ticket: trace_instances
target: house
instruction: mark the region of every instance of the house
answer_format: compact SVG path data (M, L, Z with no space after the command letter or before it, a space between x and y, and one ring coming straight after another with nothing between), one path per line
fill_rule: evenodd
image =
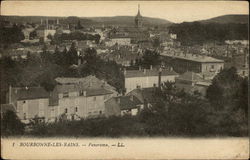
M33 28L26 28L22 30L23 35L24 33L25 40L29 40L30 38L30 33L36 29Z
M155 87L143 88L137 87L139 88L134 89L128 93L127 94L126 96L133 96L140 101L140 105L141 103L144 107L146 105L147 107L155 105L158 101L158 97L156 96L157 90L159 88Z
M181 89L179 90L183 89L187 92L193 94L197 91L204 97L205 97L207 88L211 85L213 77L209 77L204 74L202 75L197 73L191 72L185 72L185 73L181 75L175 79L175 84L176 88Z
M52 28L48 28L44 26L39 26L36 31L37 35L38 38L41 39L46 42L47 41L49 41L48 35L49 37L49 35L54 36L56 32L56 29Z
M13 88L15 87L9 89L9 104L13 104L15 107L16 113L19 118L24 122L26 123L27 121L36 117L40 118L45 120L49 113L48 111L49 97L49 93L41 87L25 87L19 88L17 87Z
M47 122L52 122L58 119L63 118L70 120L75 120L83 118L88 118L101 116L105 116L105 106L104 102L110 98L117 95L115 88L109 85L104 81L98 79L94 76L90 76L82 78L66 78L60 77L56 78L57 84L52 92L48 92L41 87L30 87L14 88L10 87L9 92L9 104L13 104L15 108L17 115L23 122L28 123L32 119L36 117L41 119Z
M112 35L110 38L111 43L110 41L110 43L114 45L116 44L119 45L130 45L131 43L131 38L125 35Z
M66 118L64 119L72 120L76 120L82 118L90 118L94 117L103 116L105 112L105 106L104 102L111 97L113 92L110 91L103 88L91 88L91 86L87 88L82 88L82 86L81 85L69 84L63 84L65 85L60 85L56 86L55 90L53 91L51 99L50 98L49 109L50 114L49 117L49 121L54 121L59 118L63 116Z
M137 115L140 110L143 109L143 104L139 99L132 95L130 96L125 96L113 97L106 101L105 104L105 114L107 117L112 116L119 116L130 115L134 116Z
M159 70L155 69L151 66L150 69L143 69L143 70L139 68L139 70L130 70L124 71L125 82L125 86L126 92L127 93L139 87L142 88L147 88L155 86L159 86L162 82L168 82L166 81L174 82L176 77L179 75L177 73L170 69Z
M89 76L82 78L69 78L59 77L55 79L58 84L55 88L51 95L49 103L50 109L50 115L49 119L52 121L63 115L68 119L73 120L81 118L89 118L93 117L104 116L105 112L105 106L104 102L110 98L117 95L115 88L109 85L104 81L98 79L94 76Z
M175 71L178 73L183 73L187 71L192 71L197 73L210 72L218 72L224 68L224 61L211 57L203 55L191 54L187 53L183 53L179 52L179 53L166 52L162 52L161 55L166 64L167 64L173 67L174 71Z

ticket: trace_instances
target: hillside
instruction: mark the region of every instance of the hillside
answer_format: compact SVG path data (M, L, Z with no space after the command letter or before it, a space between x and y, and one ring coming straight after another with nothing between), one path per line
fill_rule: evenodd
M55 17L37 16L0 16L0 21L9 21L13 23L21 23L25 22L40 23L42 18L43 20L48 19L50 20L55 19L59 19L60 23L75 23L75 24L80 20L83 25L103 25L101 24L108 25L114 25L129 26L134 25L134 17L132 16L125 16L105 17L78 17L74 16L66 17ZM172 24L172 22L162 19L156 18L143 17L143 23L145 26L162 25L168 25Z
M223 15L225 16L221 16L205 20L202 20L198 22L205 23L219 23L223 24L230 23L237 23L246 24L248 23L249 15Z
M111 25L126 25L131 26L129 25L134 25L134 16L117 16L113 17L96 17L88 18L100 24ZM157 18L143 17L143 24L147 26L158 25L168 25L172 24L172 22L162 19Z

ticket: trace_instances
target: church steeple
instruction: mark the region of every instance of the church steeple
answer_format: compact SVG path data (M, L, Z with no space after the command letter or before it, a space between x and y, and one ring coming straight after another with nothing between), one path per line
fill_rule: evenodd
M142 27L142 17L140 13L140 4L138 4L138 12L135 18L135 24L137 28Z
M138 4L138 11L137 16L141 16L140 11L140 4Z

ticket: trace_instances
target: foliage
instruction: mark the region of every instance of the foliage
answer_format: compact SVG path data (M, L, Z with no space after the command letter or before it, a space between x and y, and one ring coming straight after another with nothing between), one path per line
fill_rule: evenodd
M4 135L22 135L24 132L24 124L19 120L17 116L13 111L7 110L3 115L3 117L1 117L1 134Z
M199 22L184 22L184 23L172 25L169 29L171 33L173 33L177 34L177 40L181 42L182 45L191 45L202 44L208 42L215 42L215 41L219 42L223 42L226 40L235 40L235 39L239 40L243 40L248 39L247 34L248 36L248 24L235 24L231 23L227 24L221 24L215 23L203 24Z
M149 65L154 65L152 66L159 65L160 63L160 54L156 51L147 50L143 53L142 60L135 63L138 63L143 67L147 68L151 66Z
M23 33L22 32L22 28L20 26L14 25L13 26L9 28L5 27L0 27L0 43L3 44L8 44L17 43L24 39L25 38Z
M55 40L57 43L67 40L79 40L77 41L86 40L91 40L97 42L95 43L99 43L100 39L100 35L98 34L93 35L91 34L86 34L79 31L77 31L69 33L55 34L54 38L54 42Z

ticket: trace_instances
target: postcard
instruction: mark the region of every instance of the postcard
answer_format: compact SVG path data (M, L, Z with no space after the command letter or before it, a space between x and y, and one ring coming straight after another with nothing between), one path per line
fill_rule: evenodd
M249 107L248 95L249 77L249 12L248 3L243 1L2 1L1 6L0 26L1 116L1 158L6 159L188 159L249 159L249 139L248 135Z

